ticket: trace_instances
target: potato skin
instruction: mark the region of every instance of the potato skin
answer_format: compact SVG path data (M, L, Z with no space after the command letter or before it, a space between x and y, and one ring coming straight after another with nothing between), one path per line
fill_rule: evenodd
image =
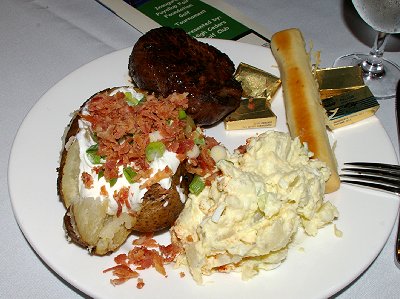
M57 191L60 199L63 203L66 208L68 208L70 204L69 193L64 191L63 185L64 183L64 188L67 182L63 182L64 176L64 169L66 166L68 154L68 148L64 145L68 143L67 142L77 134L79 130L79 126L78 121L80 117L78 113L75 113L67 129L63 142L63 147L60 160L60 165L57 169L58 174L57 181Z
M184 203L181 201L179 192L177 191L177 187L180 188L186 199L189 192L189 185L193 177L193 175L187 172L184 164L181 164L172 179L172 183L170 189L166 190L158 184L152 185L145 195L142 202L141 209L138 215L134 230L140 232L154 232L171 227L184 207Z
M66 231L71 241L80 246L86 248L90 246L88 243L84 242L84 240L80 237L73 224L74 219L70 212L70 208L67 208L67 212L64 215L63 220L64 228Z
M63 148L61 152L60 166L58 168L57 189L59 197L66 209L63 220L64 228L70 240L74 243L89 250L94 255L105 255L118 249L133 231L142 232L154 232L168 228L174 223L184 206L177 188L179 188L186 198L193 175L187 172L185 163L181 163L173 177L170 190L166 190L158 184L152 185L144 196L141 208L137 213L123 213L119 216L106 214L104 206L99 200L80 198L78 189L79 179L79 148L74 138L79 129L80 112L86 103L96 96L105 92L109 93L121 87L117 87L101 91L88 99L74 115L63 137Z

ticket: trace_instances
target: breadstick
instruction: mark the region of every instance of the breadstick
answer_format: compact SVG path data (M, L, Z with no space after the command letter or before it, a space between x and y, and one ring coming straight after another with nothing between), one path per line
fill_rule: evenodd
M286 113L287 122L290 134L292 138L299 137L302 142L306 142L310 151L314 152L314 157L326 163L331 171L331 175L325 186L325 193L330 193L336 191L340 185L340 181L337 170L337 165L336 160L329 142L325 120L325 113L322 107L317 83L312 73L310 59L305 50L305 42L301 33L298 29L293 28L278 32L273 35L271 41L271 48L278 65L282 82L283 95Z

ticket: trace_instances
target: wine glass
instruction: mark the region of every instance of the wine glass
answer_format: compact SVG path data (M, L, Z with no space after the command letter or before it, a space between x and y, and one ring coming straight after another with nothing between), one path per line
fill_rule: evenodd
M353 4L361 18L377 32L373 47L368 54L361 54L357 53L344 55L335 60L334 67L360 65L363 71L364 82L368 86L375 97L379 99L391 98L395 96L396 89L396 85L400 78L400 68L395 63L383 58L384 50L387 40L391 33L400 33L400 0L352 0Z

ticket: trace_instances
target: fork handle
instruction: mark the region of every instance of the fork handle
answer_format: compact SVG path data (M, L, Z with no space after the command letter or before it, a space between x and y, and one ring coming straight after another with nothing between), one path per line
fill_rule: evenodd
M400 265L400 213L399 216L397 227L397 232L395 248L395 253L397 264L399 267Z
M398 138L399 146L400 148L400 79L397 83L396 94L395 101L396 119ZM400 215L399 213L398 226L398 230L397 232L395 253L398 266L399 264L400 266Z

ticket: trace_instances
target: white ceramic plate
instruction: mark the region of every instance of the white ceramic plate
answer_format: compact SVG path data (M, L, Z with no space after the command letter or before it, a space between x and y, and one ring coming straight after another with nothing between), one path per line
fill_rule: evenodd
M167 268L168 278L163 277L152 269L140 273L146 284L142 290L136 289L136 279L114 288L110 283L111 273L102 274L102 270L114 265L113 256L101 257L90 256L85 250L67 242L62 224L62 220L65 210L58 198L56 188L56 177L63 132L70 119L70 113L78 108L91 95L105 88L129 84L127 66L131 49L125 49L107 55L84 66L73 72L47 92L30 111L20 128L14 143L9 165L9 187L16 218L24 234L38 255L56 272L67 281L90 296L106 298L159 298L171 295L175 298L305 298L322 298L333 294L346 286L367 268L383 247L393 226L399 202L397 197L380 192L343 185L339 191L326 197L339 208L340 218L336 223L338 228L343 231L343 238L334 236L332 225L320 231L317 237L304 239L301 244L292 247L286 260L277 270L262 272L252 280L246 282L242 281L239 274L217 274L208 278L205 286L199 286L194 283L187 270L185 278L180 278L178 269ZM396 163L395 153L389 139L376 117L336 131L335 135L337 142L336 154L340 167L344 161L377 161ZM245 62L276 74L278 70L269 49L236 42L217 40L206 40L230 56L235 63ZM231 148L244 143L245 138L257 132L256 130L226 132L221 125L206 131ZM272 108L278 117L277 130L287 131L281 91L275 97ZM169 234L156 236L161 243L169 243ZM129 240L119 251L126 252L131 248Z

